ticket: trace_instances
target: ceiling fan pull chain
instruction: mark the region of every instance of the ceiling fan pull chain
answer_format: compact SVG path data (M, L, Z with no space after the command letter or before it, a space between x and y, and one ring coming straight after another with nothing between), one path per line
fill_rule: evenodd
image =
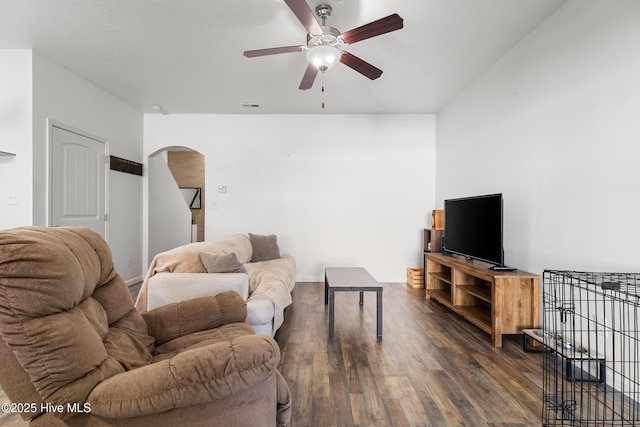
M326 108L325 107L325 99L324 95L325 91L324 86L324 71L322 74L322 84L321 88L322 96L322 109Z

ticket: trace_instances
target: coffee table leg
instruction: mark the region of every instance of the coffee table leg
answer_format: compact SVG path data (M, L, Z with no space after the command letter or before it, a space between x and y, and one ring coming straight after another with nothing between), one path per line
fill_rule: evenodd
M377 340L380 341L382 340L382 290L378 290L377 292L376 290L377 298Z
M332 340L334 335L334 320L335 298L335 290L330 288L329 293L330 293L329 298L329 339Z
M363 291L360 291L359 294L359 305L363 306Z
M326 306L328 303L328 281L326 277L326 272L325 275L325 289L324 302Z

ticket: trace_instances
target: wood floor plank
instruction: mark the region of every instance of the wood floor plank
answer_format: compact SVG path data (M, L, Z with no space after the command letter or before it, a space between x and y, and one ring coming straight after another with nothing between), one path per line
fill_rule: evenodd
M331 402L333 414L333 421L331 425L336 425L347 426L354 425L353 416L346 378L343 372L334 372L330 374L330 384ZM305 426L305 424L300 424L296 418L296 422L292 422L292 426Z
M350 394L361 394L362 392L359 374L358 376L357 362L355 359L355 351L352 339L342 338L341 341L342 345L341 347L342 351L343 369L347 382ZM339 339L343 336L343 333L339 333L336 338Z
M362 390L362 394L367 404L366 407L366 412L368 416L368 423L371 424L379 425L381 421L385 421L385 415L384 406L375 380L374 376L368 366L359 366L358 369Z
M298 371L296 376L298 379L293 389L297 397L293 404L299 415L299 419L302 424L300 425L310 425L312 416L313 388L313 381L314 377L313 372L313 362L314 354L310 352L302 352Z
M329 378L328 360L326 352L314 352L313 373L313 397L327 397L330 395Z
M394 386L399 392L400 404L404 414L410 425L417 425L423 422L427 419L427 415L417 394L410 381L407 377L396 377L395 385Z
M358 393L353 393L349 395L350 399L350 405L352 409L352 412L354 424L360 426L369 425L370 423L367 412L367 406L365 398L362 394Z
M314 396L312 401L312 405L311 412L312 416L311 425L325 426L334 425L333 418L333 408L332 399L328 396ZM305 424L296 423L296 425L303 425Z
M446 371L433 371L426 375L423 379L429 393L436 404L443 418L452 425L460 425L479 419L479 414L474 413L471 409L472 405L467 398L463 390L459 389Z
M407 427L418 424L411 424L408 419L407 419L400 399L383 399L383 403L387 419L392 419L394 427ZM426 423L426 418L419 421L421 423Z
M516 423L522 420L522 417L529 413L532 402L539 402L540 395L532 393L532 389L522 387L522 382L525 378L517 378L520 374L516 371L510 370L506 371L500 366L494 362L493 358L477 355L476 356L484 368L491 373L490 377L493 381L493 388L498 387L505 390L500 396L504 404L500 414L504 421ZM511 414L512 411L517 411L519 415Z
M476 410L487 420L501 420L501 415L505 415L501 411L504 404L504 399L501 393L495 394L496 387L495 380L489 376L484 374L484 367L474 359L465 355L455 354L451 354L449 358L449 362L447 371L452 378L456 383L459 390L464 393Z

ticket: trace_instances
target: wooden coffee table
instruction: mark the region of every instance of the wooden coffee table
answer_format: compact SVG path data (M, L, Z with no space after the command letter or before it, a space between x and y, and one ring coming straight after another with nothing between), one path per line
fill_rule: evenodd
M375 291L377 295L377 339L379 342L382 338L382 285L375 280L364 268L358 267L331 267L325 269L325 305L329 303L329 340L333 338L334 332L335 292L342 291L356 291L360 292L359 304L363 306L363 292L368 291Z

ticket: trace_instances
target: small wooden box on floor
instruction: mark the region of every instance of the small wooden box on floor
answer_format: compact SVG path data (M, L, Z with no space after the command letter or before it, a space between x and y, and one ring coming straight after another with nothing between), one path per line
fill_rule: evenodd
M424 288L424 269L420 268L407 268L407 283L410 287L415 288Z

